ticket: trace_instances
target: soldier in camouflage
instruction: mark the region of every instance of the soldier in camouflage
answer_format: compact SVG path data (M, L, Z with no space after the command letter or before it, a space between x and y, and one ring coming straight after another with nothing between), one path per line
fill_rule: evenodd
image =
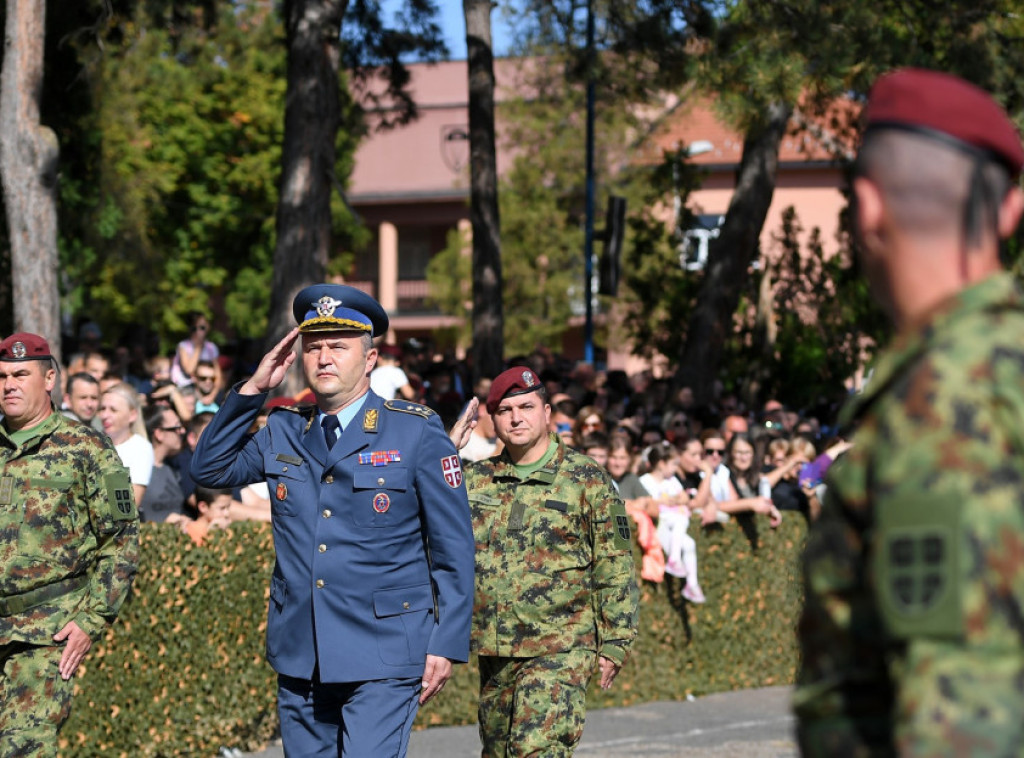
M501 455L467 466L467 483L476 544L476 579L472 644L479 657L481 689L478 721L484 756L571 756L583 732L587 686L596 667L602 688L609 688L625 659L636 634L638 594L627 515L606 472L587 457L567 448L562 440L548 432L550 410L542 383L529 368L511 368L495 379L486 403L505 448Z
M853 435L853 449L831 466L821 518L812 527L805 553L806 602L799 629L803 656L794 702L803 754L824 756L945 755L997 756L1024 755L1024 322L1024 296L1015 278L1001 270L998 244L1017 229L1024 201L1016 182L1024 162L1020 137L1002 109L984 92L953 76L908 68L882 77L873 89L866 110L866 129L853 183L858 255L875 295L896 326L897 338L878 360L868 388L843 411L843 436Z
M37 335L19 332L0 342L0 537L0 757L56 756L58 732L70 713L74 674L92 644L114 620L129 590L138 560L138 519L128 475L111 443L100 433L59 413L49 398L58 376L47 342Z

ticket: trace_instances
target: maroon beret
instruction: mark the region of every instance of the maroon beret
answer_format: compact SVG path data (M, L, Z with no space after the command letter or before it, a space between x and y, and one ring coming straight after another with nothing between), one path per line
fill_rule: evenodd
M34 360L48 360L52 359L48 343L43 337L30 333L16 333L0 342L0 361L11 362L16 362Z
M878 79L871 91L865 113L865 130L884 128L904 129L938 138L972 152L982 151L1006 166L1014 179L1019 175L1024 164L1024 151L1019 134L1003 108L985 91L955 76L931 70L905 68L887 74Z
M519 366L506 370L493 380L486 402L487 413L494 415L502 399L506 397L515 396L537 391L543 386L536 374L530 368Z

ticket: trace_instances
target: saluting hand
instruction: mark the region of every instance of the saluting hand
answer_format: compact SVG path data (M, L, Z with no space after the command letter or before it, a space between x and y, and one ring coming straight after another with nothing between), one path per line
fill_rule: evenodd
M67 681L74 675L79 665L92 646L92 639L72 620L62 628L53 638L55 642L66 642L59 664L59 671L62 678Z
M239 393L244 395L261 394L277 387L283 382L289 368L296 359L296 355L292 349L299 335L299 330L296 326L286 336L263 357L254 373L239 389Z
M462 449L469 441L472 430L477 426L477 415L480 402L477 397L473 397L469 402L449 433L449 437L455 446L456 450Z

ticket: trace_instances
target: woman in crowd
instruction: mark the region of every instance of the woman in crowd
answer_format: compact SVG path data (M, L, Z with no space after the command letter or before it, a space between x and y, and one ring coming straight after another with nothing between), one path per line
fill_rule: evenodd
M181 387L193 384L193 376L200 361L208 361L213 362L217 376L216 386L220 386L219 353L218 346L208 339L209 322L204 314L197 312L191 312L186 319L190 330L189 337L179 342L171 367L171 378L177 386Z
M141 503L146 489L150 482L154 460L153 448L146 436L146 430L141 417L141 406L138 393L132 386L122 382L111 386L102 395L98 413L104 432L110 437L121 460L128 469L136 503Z
M718 508L725 513L733 514L745 512L752 512L768 515L770 526L775 527L781 523L781 514L770 498L771 491L768 482L762 480L760 462L756 462L755 448L748 433L734 433L725 451L726 460L730 474L729 481L729 498L718 502Z
M608 430L603 412L595 406L590 405L584 407L577 412L573 424L572 430L575 449L581 449L583 438L588 435L595 433L607 434Z

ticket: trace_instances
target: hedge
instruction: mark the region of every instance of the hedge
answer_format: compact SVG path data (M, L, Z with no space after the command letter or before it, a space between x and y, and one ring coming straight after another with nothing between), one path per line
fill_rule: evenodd
M265 616L274 554L270 527L262 524L236 524L229 530L212 533L202 548L172 527L146 524L142 531L142 561L132 594L115 626L91 650L77 679L72 714L61 735L61 756L148 756L215 755L222 745L255 752L276 733L275 675L264 659ZM797 564L806 529L798 514L790 514L778 530L733 523L697 535L700 578L708 603L694 606L681 600L679 581L669 576L664 584L641 583L640 634L632 655L610 691L600 691L595 677L587 703L595 708L683 698L720 691L792 683L798 659L794 628L801 601ZM416 727L475 723L477 671L474 661L458 667L441 696L420 711Z

